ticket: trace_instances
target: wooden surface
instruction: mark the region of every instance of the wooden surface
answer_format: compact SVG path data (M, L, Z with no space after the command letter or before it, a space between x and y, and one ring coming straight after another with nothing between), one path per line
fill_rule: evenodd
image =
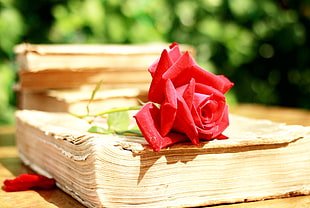
M0 189L0 207L45 207L49 208L52 207L67 208L72 207L79 208L84 207L72 198L60 190L56 189L45 191L28 191L7 193ZM310 126L310 111L275 107L267 107L256 105L242 105L235 107L231 107L230 112L240 115L255 118L259 118L268 119L277 122L284 122L288 124L296 124ZM12 178L22 173L30 172L32 171L22 164L18 156L17 150L15 146L14 127L0 127L0 178L1 186L4 179L8 178ZM310 207L310 196L302 196L296 197L282 199L270 200L255 202L213 206L217 208L250 208L248 207L270 208L283 207L281 208Z

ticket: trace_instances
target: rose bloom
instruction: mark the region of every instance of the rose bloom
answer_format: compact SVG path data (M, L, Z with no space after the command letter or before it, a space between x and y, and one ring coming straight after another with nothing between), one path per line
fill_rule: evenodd
M152 76L152 80L149 91L148 98L149 102L142 107L142 108L135 116L136 121L144 137L154 151L159 151L163 148L178 142L184 142L189 141L198 146L200 140L222 139L227 138L221 133L229 126L228 107L226 103L226 99L224 95L233 85L225 76L212 74L198 66L188 52L182 54L177 43L170 45L170 49L162 52L161 57L150 66L149 71Z

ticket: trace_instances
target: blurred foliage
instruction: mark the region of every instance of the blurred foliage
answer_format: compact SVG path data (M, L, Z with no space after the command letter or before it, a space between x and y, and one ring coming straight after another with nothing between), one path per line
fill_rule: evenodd
M213 72L225 75L235 82L233 93L238 102L249 102L305 108L310 109L310 19L310 2L306 0L295 1L291 0L195 0L90 0L86 1L78 0L36 0L32 1L12 0L0 0L0 123L9 123L14 104L14 96L12 92L12 86L16 80L13 49L14 45L22 42L39 43L118 43L175 42L194 45L197 49L197 59L200 65Z

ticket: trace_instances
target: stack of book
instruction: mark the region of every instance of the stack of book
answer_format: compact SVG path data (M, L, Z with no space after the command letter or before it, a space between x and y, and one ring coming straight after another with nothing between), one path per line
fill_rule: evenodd
M16 47L17 61L20 67L19 74L19 93L21 110L16 112L16 142L20 158L36 172L55 179L58 187L66 192L89 208L116 207L190 207L261 200L310 194L310 127L280 124L265 120L257 120L230 115L230 125L223 133L230 139L205 141L196 146L186 143L179 143L154 153L144 138L131 135L97 134L88 131L91 125L86 119L81 119L67 113L85 114L80 108L85 109L96 90L96 95L91 101L98 107L90 106L93 111L100 111L106 108L135 105L138 99L144 100L151 78L146 69L158 58L163 46L67 46L35 45L23 44ZM102 81L102 87L98 90L98 84Z
M119 107L138 104L138 99L145 101L151 77L147 70L150 65L157 59L164 48L168 48L168 44L115 45L57 45L31 44L23 43L15 47L16 61L19 68L18 72L19 78L18 83L16 88L18 93L18 107L21 109L30 109L48 111L82 113L86 110L86 104L90 98L94 89L98 83L103 82L100 91L94 98L90 110L94 113L111 107L110 103L116 103ZM183 45L183 49L193 53L195 52L194 48L189 46Z

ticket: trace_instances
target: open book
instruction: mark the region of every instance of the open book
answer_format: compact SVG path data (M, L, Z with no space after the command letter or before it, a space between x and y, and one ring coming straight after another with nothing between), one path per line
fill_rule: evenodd
M17 145L21 159L37 172L56 179L58 186L73 197L88 207L187 207L260 200L299 195L310 194L310 127L285 125L265 120L257 120L230 115L231 124L224 132L230 139L201 142L199 146L185 143L176 144L159 152L153 152L142 137L107 135L96 134L86 132L90 127L89 123L65 113L53 113L23 110L16 113L16 129Z

